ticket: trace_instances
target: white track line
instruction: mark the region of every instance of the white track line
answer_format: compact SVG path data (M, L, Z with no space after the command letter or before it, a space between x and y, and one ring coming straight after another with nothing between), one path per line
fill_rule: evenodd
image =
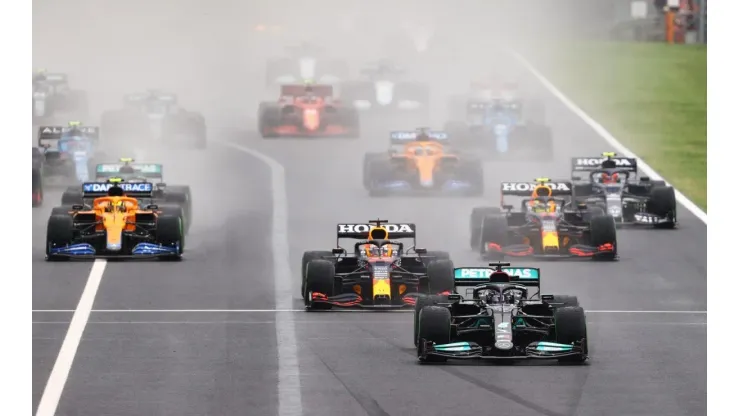
M547 90L557 98L571 111L590 127L609 144L624 156L637 159L639 168L653 180L661 180L669 182L659 174L640 158L620 142L608 131L579 107L556 87L543 75L525 58L520 54L514 51L510 51L515 58L540 82L544 85ZM707 214L683 194L676 189L676 200L699 219L706 224L707 220Z
M216 142L223 145L250 155L264 162L271 169L272 201L272 244L275 308L284 312L292 307L293 291L292 285L293 275L289 261L287 193L284 167L274 159L252 149L228 142ZM303 412L300 382L300 376L294 318L292 313L278 313L275 324L277 337L278 367L278 416L301 416Z
M88 322L95 298L100 285L107 262L103 260L96 260L92 266L87 282L71 321L63 342L39 403L36 416L53 416L56 412L63 390L67 380L76 354L85 328Z
M91 310L92 313L286 313L307 312L303 309L197 309L143 310L121 309L119 310ZM707 311L691 310L586 310L585 313L622 314L707 314ZM393 310L347 309L338 309L325 312L311 312L311 314L324 313L375 313L379 314L388 313L413 313L411 309ZM75 311L69 310L33 310L34 313L69 313Z

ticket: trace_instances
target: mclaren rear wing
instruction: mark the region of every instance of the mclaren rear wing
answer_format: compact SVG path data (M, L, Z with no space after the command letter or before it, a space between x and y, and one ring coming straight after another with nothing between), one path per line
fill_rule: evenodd
M401 145L406 144L410 142L416 141L419 134L419 132L415 131L394 131L390 133L390 139L391 145ZM445 144L449 141L449 137L447 133L443 131L430 131L426 133L429 137L430 141L433 141Z
M118 184L123 190L125 195L134 198L152 198L153 184L148 182L142 182L140 183L122 183ZM106 196L108 191L115 184L103 182L91 182L82 184L82 193L84 199L101 197Z
M51 126L41 126L38 130L38 147L47 147L56 148L58 142L61 138L63 134L74 128L79 130L93 140L97 141L99 138L99 128L91 126L77 126L73 127Z

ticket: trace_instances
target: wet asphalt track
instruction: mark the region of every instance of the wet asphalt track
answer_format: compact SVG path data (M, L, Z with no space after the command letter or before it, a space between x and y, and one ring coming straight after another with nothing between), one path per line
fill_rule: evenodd
M679 230L625 230L618 232L621 258L618 263L541 262L544 292L577 295L587 310L593 358L589 366L523 365L506 366L474 365L421 366L416 363L411 335L412 321L409 313L292 313L298 350L303 415L447 415L451 414L564 415L694 415L706 413L706 314L632 313L624 311L706 311L706 226L681 208ZM108 263L94 303L94 310L262 310L253 312L92 312L58 408L57 415L277 415L278 406L278 368L274 282L272 254L270 237L272 214L269 170L265 164L242 152L214 143L206 152L178 150L148 154L166 164L168 181L191 183L195 198L195 221L189 237L187 259L180 263L136 262ZM530 180L536 176L567 177L569 156L598 154L608 148L591 130L544 91L539 91L546 100L557 144L554 164L488 165L488 199L369 199L362 189L360 164L364 150L383 148L387 138L365 137L357 141L265 142L256 138L249 125L217 124L210 138L251 147L271 157L285 167L288 199L289 261L295 271L303 251L333 246L335 223L379 217L418 224L420 246L450 251L457 266L482 264L468 249L468 216L472 206L498 200L499 180ZM78 262L47 264L43 260L45 221L59 193L47 195L47 204L33 213L33 310L75 310L92 264ZM33 327L33 398L35 410L66 331L72 312L36 312ZM199 102L212 114L220 112L217 88ZM294 274L293 306L299 310L298 275ZM235 98L226 105L240 108Z

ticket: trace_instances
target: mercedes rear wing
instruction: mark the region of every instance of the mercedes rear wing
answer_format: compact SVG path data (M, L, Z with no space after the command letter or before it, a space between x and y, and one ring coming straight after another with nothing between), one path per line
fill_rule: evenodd
M133 175L148 179L162 181L163 177L163 164L136 163L131 163L128 165L136 171ZM121 174L120 170L126 163L106 163L96 165L96 178L103 179L114 177L119 177L127 174Z
M539 293L540 285L540 268L516 266L518 267L512 267L506 263L501 263L506 267L469 267L455 268L454 273L454 283L457 293L464 295L468 298L472 298L472 288L479 285L489 283L505 283L518 284L524 286L536 287ZM464 288L466 293L462 293L457 288Z

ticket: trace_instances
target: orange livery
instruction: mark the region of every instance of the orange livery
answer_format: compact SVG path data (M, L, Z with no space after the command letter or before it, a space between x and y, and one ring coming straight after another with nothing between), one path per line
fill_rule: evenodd
M421 128L414 131L396 131L391 133L391 150L386 153L370 153L365 155L364 172L364 186L372 196L395 194L452 194L474 196L482 194L484 185L482 167L480 161L474 158L462 156L452 151L447 143L447 133L431 131L425 128Z

